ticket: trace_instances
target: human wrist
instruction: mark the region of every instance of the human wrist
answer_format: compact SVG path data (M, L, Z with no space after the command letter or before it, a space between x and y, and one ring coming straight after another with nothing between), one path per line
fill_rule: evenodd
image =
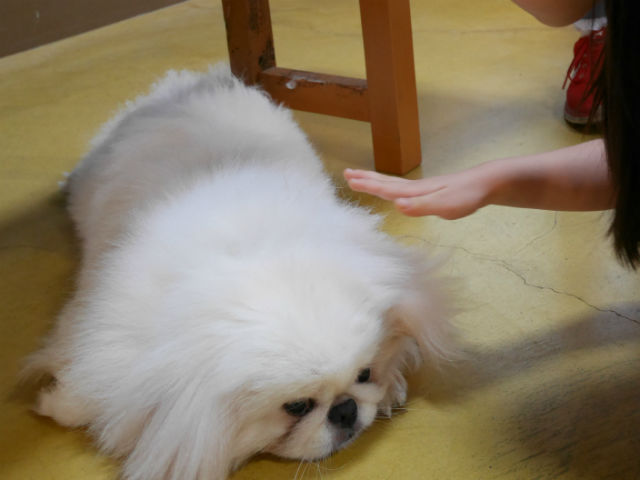
M508 169L505 169L504 159L483 163L472 169L473 173L477 180L477 183L480 187L480 208L490 205L498 205L503 203L503 198L508 187L507 175Z

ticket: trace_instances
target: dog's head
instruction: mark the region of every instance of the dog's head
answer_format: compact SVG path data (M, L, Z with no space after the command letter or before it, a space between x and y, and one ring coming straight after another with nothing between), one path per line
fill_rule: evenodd
M228 265L225 275L217 280L193 278L183 281L179 309L196 322L172 339L176 352L166 349L166 359L175 361L165 372L167 387L153 410L148 412L142 434L128 462L129 472L138 470L142 461L149 468L177 472L190 468L223 476L255 453L266 452L287 458L312 460L325 457L349 444L372 423L378 413L389 414L392 405L403 403L406 393L405 368L420 361L424 356L443 357L447 327L437 289L428 266L396 245L383 245L373 254L364 250L319 255L307 251L285 252L280 257L256 258Z
M371 424L378 413L389 415L392 405L404 403L406 392L405 370L429 357L434 360L447 356L449 324L441 303L440 285L430 264L369 227L366 235L344 232L332 240L298 242L286 248L243 247L233 242L215 249L220 254L204 255L195 250L192 256L174 260L160 252L161 258L144 259L145 265L165 265L156 273L151 298L143 302L137 267L129 262L125 268L133 272L109 298L129 295L127 282L137 285L135 303L144 303L144 316L154 315L144 342L135 343L141 368L127 372L127 380L117 385L119 402L95 429L104 447L118 454L128 454L125 475L136 479L140 473L161 478L222 478L255 453L266 452L287 458L320 459L348 445ZM138 261L150 251L142 247L128 258Z
M235 414L242 426L237 436L238 440L257 439L254 451L264 451L288 458L313 460L324 457L346 446L370 425L378 413L389 415L391 406L404 403L406 391L405 369L419 364L425 355L433 358L445 356L447 328L437 286L433 282L432 274L422 261L404 251L388 252L387 256L371 256L333 262L329 259L278 261L270 260L261 273L252 276L250 292L244 291L242 297L251 300L246 312L237 317L246 319L255 316L253 325L258 331L245 355L245 383L238 391L244 400L237 404L245 406Z

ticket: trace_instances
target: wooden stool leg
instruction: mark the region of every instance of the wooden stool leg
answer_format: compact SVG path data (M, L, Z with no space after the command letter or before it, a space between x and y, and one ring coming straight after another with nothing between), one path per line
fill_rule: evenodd
M360 0L360 6L365 55L369 102L373 141L375 167L378 171L402 175L421 164L420 137L412 38L409 0Z
M222 0L226 30L231 70L237 76L241 78L248 84L254 84L258 82L258 77L262 71L275 66L275 55L268 0Z

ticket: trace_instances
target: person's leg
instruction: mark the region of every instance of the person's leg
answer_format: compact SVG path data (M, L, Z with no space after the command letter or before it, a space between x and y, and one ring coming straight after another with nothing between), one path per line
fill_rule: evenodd
M587 34L591 31L596 31L606 27L607 23L605 4L605 0L601 0L588 12L579 20L574 23L574 25L582 34Z
M541 22L547 25L556 27L570 25L579 19L588 11L593 8L594 0L513 0L513 2L532 15Z

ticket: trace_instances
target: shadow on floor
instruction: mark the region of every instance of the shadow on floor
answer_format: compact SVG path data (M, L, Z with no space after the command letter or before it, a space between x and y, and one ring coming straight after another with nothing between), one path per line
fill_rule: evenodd
M511 395L507 393L500 398L513 398L513 403L505 403L503 412L495 418L504 432L504 451L495 451L496 459L509 455L513 464L512 478L518 478L519 464L535 459L535 464L540 466L538 479L556 479L570 471L573 478L598 479L640 479L640 321L604 312L600 312L576 320L569 325L493 350L473 346L467 349L468 357L465 362L445 371L429 385L426 396L433 403L447 403L460 401L476 392L491 387L520 389ZM614 306L616 311L637 312L640 304ZM554 360L564 356L564 367L557 369ZM529 374L537 379L529 384L521 380ZM519 377L518 388L508 381ZM575 366L567 365L567 357L575 360ZM594 354L599 360L593 363Z
M9 273L0 284L0 300L3 305L2 322L0 326L1 349L0 356L6 369L7 378L16 378L24 358L38 346L41 338L52 324L55 318L73 289L75 271L79 262L78 248L72 226L65 209L65 200L63 194L55 194L44 198L0 223L0 271Z

